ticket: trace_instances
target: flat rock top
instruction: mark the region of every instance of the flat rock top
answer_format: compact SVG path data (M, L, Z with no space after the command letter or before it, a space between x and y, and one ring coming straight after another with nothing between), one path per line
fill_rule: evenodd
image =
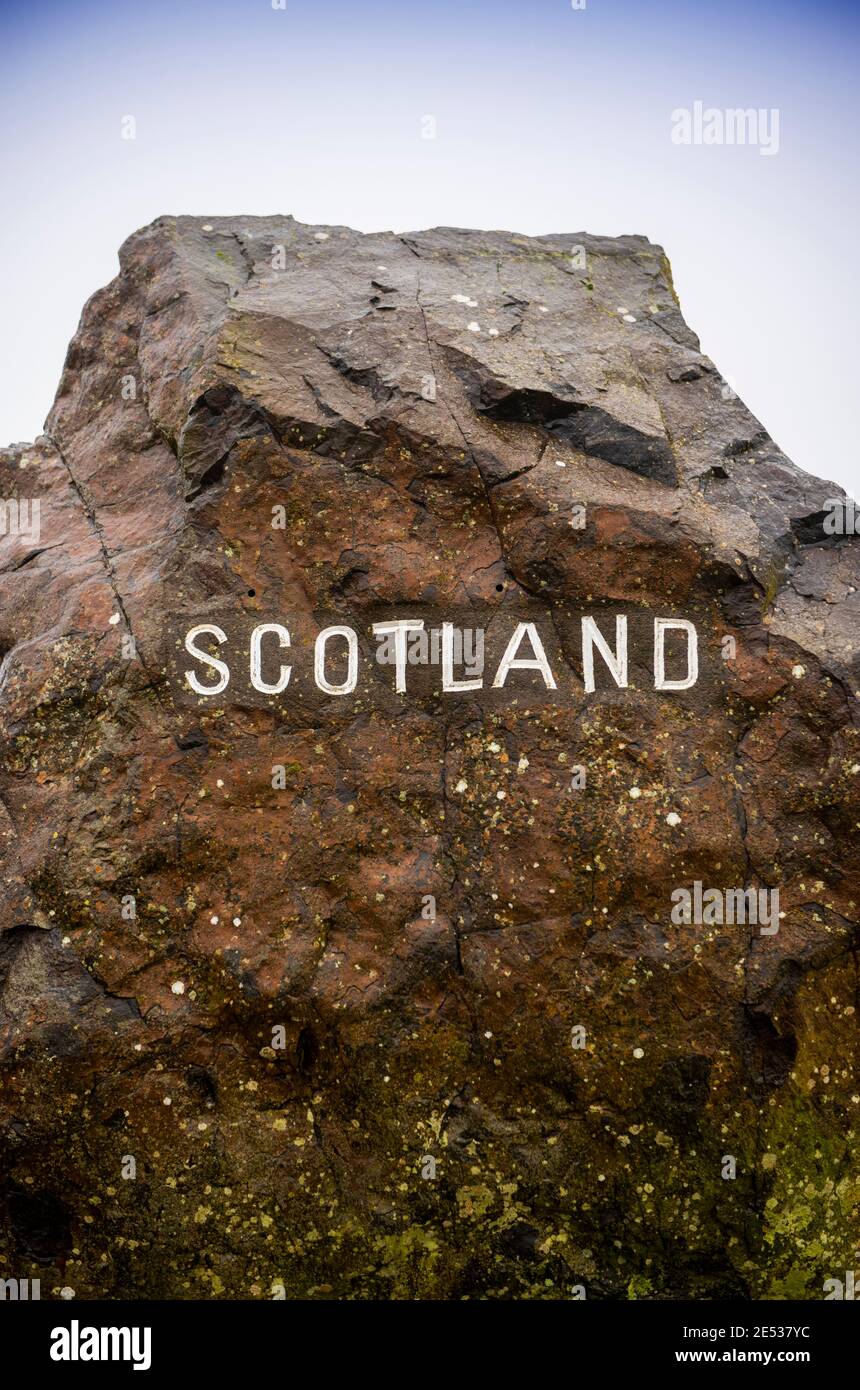
M581 1283L594 1295L811 1297L854 1248L858 1191L849 1171L856 1098L856 975L860 546L841 490L795 468L721 377L682 318L664 251L643 239L437 229L401 235L302 225L291 218L162 218L124 243L118 277L86 305L43 437L0 452L6 527L0 542L0 735L0 1162L8 1176L0 1222L18 1274L50 1266L82 1296L265 1296L276 1279L298 1296L546 1297L545 1288ZM371 628L404 617L463 635L455 673L473 686L446 690L438 644L414 651L400 692ZM779 894L778 928L672 916L673 891L695 885ZM693 625L699 676L688 688L658 688L653 625L660 617ZM217 624L230 684L216 696L190 690L188 630ZM590 690L581 621L590 616L612 649L626 620L630 660L622 681L599 653ZM519 623L539 637L553 682L533 663L493 683ZM289 629L289 649L270 633L261 676L272 686L285 662L291 679L275 694L249 680L253 628L274 623ZM327 625L355 644L355 680L333 642L321 683L314 643ZM117 1181L129 1154L145 1181ZM723 1180L724 1154L737 1159L737 1183Z

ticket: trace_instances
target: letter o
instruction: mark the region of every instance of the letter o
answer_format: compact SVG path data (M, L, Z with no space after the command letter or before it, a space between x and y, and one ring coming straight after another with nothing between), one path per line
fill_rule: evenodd
M356 634L353 629L346 626L331 626L322 630L316 639L314 651L314 676L317 687L325 693L331 695L344 695L354 692L357 682L358 660L358 646ZM344 636L348 643L348 663L346 680L340 685L330 684L325 675L325 651L328 639L335 636Z

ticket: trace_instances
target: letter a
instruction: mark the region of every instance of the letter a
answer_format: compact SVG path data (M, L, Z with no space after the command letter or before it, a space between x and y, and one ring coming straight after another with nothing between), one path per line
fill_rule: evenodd
M547 689L556 689L557 685L548 662L541 639L534 623L521 623L517 625L499 665L493 684L493 688L503 688L508 672L513 669L539 670L543 676ZM533 658L517 658L516 654L523 639L527 634L535 654Z

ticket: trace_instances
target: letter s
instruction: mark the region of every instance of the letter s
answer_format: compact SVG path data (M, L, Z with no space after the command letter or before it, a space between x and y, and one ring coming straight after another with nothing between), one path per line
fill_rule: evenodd
M219 627L213 624L200 624L188 631L185 640L185 650L194 658L202 661L219 671L219 681L213 686L203 686L194 671L186 670L185 675L189 685L197 694L207 696L217 695L223 692L229 683L230 673L228 665L195 646L195 639L204 634L211 634L220 644L227 641L226 633Z

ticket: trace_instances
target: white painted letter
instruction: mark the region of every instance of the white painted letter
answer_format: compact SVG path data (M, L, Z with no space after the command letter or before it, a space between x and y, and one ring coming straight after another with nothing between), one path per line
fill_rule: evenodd
M357 682L358 658L358 646L356 634L353 629L346 626L331 626L322 630L316 639L314 653L314 674L317 687L326 693L332 695L343 695L351 693L355 690ZM340 685L333 685L328 682L325 675L325 650L328 639L334 636L346 637L348 644L348 661L346 681Z
M200 660L213 667L221 674L217 685L207 687L201 684L195 672L188 670L184 673L189 685L197 694L211 696L221 694L226 688L231 677L228 665L195 646L195 639L203 634L211 634L220 644L227 641L226 633L219 626L208 624L202 624L190 629L185 638L185 649L193 657Z
M445 622L442 628L442 658L443 692L449 692L468 691L482 688L483 682L481 677L459 681L455 680L453 674L454 652L454 628L453 624Z
M405 673L407 652L406 647L406 637L408 633L421 631L424 627L423 618L413 620L398 620L391 622L373 624L372 629L374 635L393 635L394 641L396 676L395 688L398 693L404 693L406 688Z
M494 688L503 688L508 672L513 669L539 670L542 674L547 688L556 689L557 687L535 624L531 623L518 623L502 658L493 683ZM517 658L516 654L525 634L529 637L535 656L531 658Z
M698 655L697 632L692 622L682 619L654 618L654 666L655 690L681 690L689 688L696 683L698 676ZM670 629L676 629L687 633L687 675L683 680L675 681L665 679L665 632Z
M273 685L263 681L261 671L261 637L268 633L274 633L278 636L279 644L282 648L291 646L289 632L282 625L275 623L257 625L252 631L250 643L250 675L252 686L263 694L277 694L284 690L290 679L291 667L281 664L277 682Z
M593 646L597 647L618 686L627 687L627 618L623 615L616 615L616 654L614 655L597 627L595 620L589 616L581 618L582 636L582 653L584 688L587 694L595 691Z

